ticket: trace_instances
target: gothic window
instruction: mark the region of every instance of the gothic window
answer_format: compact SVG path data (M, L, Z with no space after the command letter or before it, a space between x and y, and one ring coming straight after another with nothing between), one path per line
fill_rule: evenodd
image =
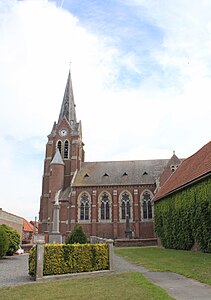
M64 160L66 158L67 159L69 155L69 142L66 140L64 144Z
M153 209L151 200L152 196L151 198L151 193L149 191L145 191L142 195L141 206L142 208L142 218L145 220L151 220L153 217Z
M89 195L86 193L82 193L79 198L79 212L80 220L89 220L90 218L90 206Z
M103 220L110 220L111 216L110 215L110 198L108 193L104 192L104 193L100 195L99 199L100 205L99 204L100 208L100 219Z
M62 147L62 142L59 140L57 143L57 147L59 150L61 155Z
M132 215L131 211L132 207L131 203L132 205L132 200L130 199L132 199L131 195L127 192L125 192L120 195L120 213L121 219L126 219L126 218L128 215L130 219Z

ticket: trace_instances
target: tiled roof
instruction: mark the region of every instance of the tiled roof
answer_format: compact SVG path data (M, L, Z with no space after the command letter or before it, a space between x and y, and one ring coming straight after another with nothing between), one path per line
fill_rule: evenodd
M188 158L182 161L182 162L177 169L169 178L160 189L156 194L154 198L154 202L164 197L178 189L192 182L192 181L199 180L202 176L210 174L211 176L211 141L208 143L199 150L194 154Z
M34 229L33 225L28 222L27 220L23 219L23 230L26 232L33 232L34 230Z
M118 161L96 162L86 162L82 163L81 170L77 173L74 181L72 186L96 186L111 185L150 184L154 184L161 173L167 164L169 160L167 159L161 159L159 160L147 160L125 161Z

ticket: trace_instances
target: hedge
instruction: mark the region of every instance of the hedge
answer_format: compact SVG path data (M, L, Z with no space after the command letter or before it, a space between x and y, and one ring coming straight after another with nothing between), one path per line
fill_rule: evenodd
M155 203L155 229L158 236L161 240L162 245L167 248L170 248L186 250L190 250L195 242L203 252L211 252L211 177L205 181L201 182L169 196Z
M43 275L52 275L72 273L86 272L102 270L107 270L109 267L109 252L107 244L61 244L49 244L44 246L44 266ZM36 248L34 247L30 250L29 261L29 273L31 276L35 276L35 258Z

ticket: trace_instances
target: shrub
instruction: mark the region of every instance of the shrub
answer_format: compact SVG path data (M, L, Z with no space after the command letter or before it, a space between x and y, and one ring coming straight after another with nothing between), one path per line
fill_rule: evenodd
M43 275L52 275L72 273L88 272L93 271L103 270L107 270L109 266L109 250L107 244L70 244L66 245L56 244L49 244L44 246L44 258ZM35 276L35 260L36 248L34 247L30 250L29 263L29 273L31 276Z
M5 256L9 246L9 239L7 234L3 226L1 224L0 227L0 258L4 256Z
M79 243L80 244L86 244L88 242L87 239L86 234L85 234L81 225L75 225L68 238L66 243L69 244Z
M34 276L35 274L35 267L36 269L35 265L36 261L35 255L36 257L36 246L34 246L30 249L29 254L28 263L29 271L29 275Z
M4 224L0 225L3 227L8 237L9 241L9 245L8 249L6 253L6 255L12 256L18 249L20 244L20 236L18 232L12 228Z

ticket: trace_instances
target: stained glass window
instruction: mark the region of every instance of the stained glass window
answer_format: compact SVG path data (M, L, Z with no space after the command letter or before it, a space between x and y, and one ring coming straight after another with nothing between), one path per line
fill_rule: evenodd
M80 220L89 220L89 198L87 194L85 193L83 193L80 197Z
M100 200L100 212L101 220L109 220L110 218L110 206L109 195L107 193L103 193Z
M122 219L126 219L127 214L128 215L130 219L131 217L131 206L130 195L126 192L121 195L121 217Z
M143 195L143 219L152 219L153 215L152 217L152 208L151 197L150 193L146 191Z

